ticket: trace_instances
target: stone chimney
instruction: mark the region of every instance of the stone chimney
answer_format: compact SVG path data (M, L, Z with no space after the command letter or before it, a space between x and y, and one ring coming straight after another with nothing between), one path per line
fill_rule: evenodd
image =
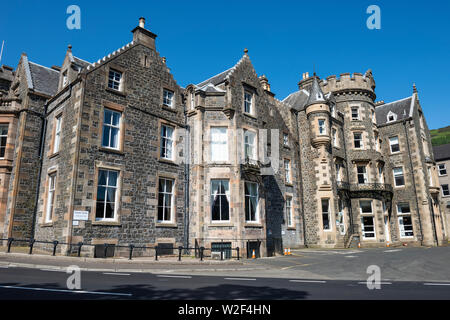
M152 49L156 50L155 41L157 35L153 33L146 29L145 28L145 18L141 17L139 20L139 25L132 30L133 36L133 41L135 42L139 42Z
M304 80L308 78L309 78L309 72L306 72L302 74L302 80Z

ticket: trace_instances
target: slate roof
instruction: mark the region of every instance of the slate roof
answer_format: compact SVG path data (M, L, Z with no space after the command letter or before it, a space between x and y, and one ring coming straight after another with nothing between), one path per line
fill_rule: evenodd
M443 145L437 146L433 146L433 150L435 161L440 161L448 159L450 159L450 144L445 144Z
M92 64L88 62L77 57L73 56L72 55L73 59L73 62L77 65L81 67L83 69Z
M413 96L396 101L378 106L375 108L377 124L382 125L388 123L388 114L391 112L397 115L397 121L409 118L412 114L412 106L413 108L412 102Z
M309 92L303 89L302 89L291 94L285 98L282 102L283 102L289 105L294 109L298 111L299 111L303 110L309 97Z
M203 87L209 83L212 83L214 86L219 84L225 81L227 77L231 72L233 68L230 68L202 82L196 85L198 87Z
M59 76L59 72L53 69L48 68L37 64L30 61L28 64L32 83L30 84L32 89L37 92L42 93L46 95L52 96L56 94L58 89Z
M205 85L204 86L199 88L198 90L201 91L209 93L223 93L227 91L221 89L217 87L213 84L211 82L207 82L209 83Z

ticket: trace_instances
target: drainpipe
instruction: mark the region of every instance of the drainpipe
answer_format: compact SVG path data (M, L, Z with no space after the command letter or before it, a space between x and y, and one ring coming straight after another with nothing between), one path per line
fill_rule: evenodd
M185 249L185 253L189 254L189 228L190 218L189 213L190 189L190 172L189 174L190 167L189 163L190 155L190 128L187 123L187 115L186 104L185 101L183 105L184 109L184 113L185 135L185 163L184 167L185 171L185 189L184 194L185 192L184 211L184 245Z
M344 152L346 160L346 167L345 165L347 179L350 186L350 184L349 165L347 154L346 142L345 135L346 134L343 134L342 140L343 142ZM352 207L351 199L350 194L351 191L349 189L349 195L348 193L349 199L348 199L349 204L348 209L349 210L350 226L352 234L355 234L353 218ZM344 133L344 126L342 128ZM345 124L345 118L344 120L344 124ZM344 245L346 245L345 242Z
M411 157L411 153L408 132L406 126L406 118L403 122L406 138L407 146L408 150L408 154L410 165L413 183L414 188L416 205L417 209L419 224L421 235L420 243L423 245L423 232L421 218L418 200L417 192L414 174L413 170L413 166Z
M37 211L38 204L39 198L39 194L41 179L42 168L43 162L43 152L44 148L45 138L47 127L47 121L46 117L47 111L47 104L45 104L44 111L44 116L42 116L42 122L40 138L39 155L39 164L37 180L37 186L36 191L34 208L33 213L31 231L31 239L34 239L35 234L35 230Z

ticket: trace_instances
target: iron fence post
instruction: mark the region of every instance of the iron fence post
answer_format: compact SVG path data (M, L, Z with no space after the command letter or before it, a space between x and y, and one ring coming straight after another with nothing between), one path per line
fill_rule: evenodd
M106 243L104 245L104 258L107 258L107 250L109 245L110 244Z
M132 258L134 246L135 245L131 244L129 246L129 260L132 260Z
M181 261L181 256L183 247L181 246L178 247L179 252L178 257L178 261Z
M57 255L56 254L56 252L57 246L59 242L56 240L54 241L53 242L54 247L53 250L53 256Z
M13 244L14 238L8 238L8 246L7 253L10 253L12 242Z
M203 261L204 251L205 248L204 247L200 247L200 261Z
M237 260L240 260L240 248L238 247L236 248L237 254Z
M31 255L32 253L34 244L36 240L34 239L30 239L29 245L30 247L29 254Z
M155 261L158 261L158 244L155 248Z
M83 245L83 242L79 242L78 245L78 254L77 252L79 258L81 255L81 249Z

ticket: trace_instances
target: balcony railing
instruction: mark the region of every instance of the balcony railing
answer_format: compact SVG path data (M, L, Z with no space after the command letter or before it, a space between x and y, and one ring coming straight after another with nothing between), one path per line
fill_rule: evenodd
M350 191L373 191L388 192L392 193L393 191L392 185L388 184L380 183L366 183L362 184L350 184Z
M338 181L337 182L337 189L342 190L350 190L350 184L348 182Z
M260 172L262 165L260 161L248 158L245 158L242 164L241 163L241 167L243 171Z

